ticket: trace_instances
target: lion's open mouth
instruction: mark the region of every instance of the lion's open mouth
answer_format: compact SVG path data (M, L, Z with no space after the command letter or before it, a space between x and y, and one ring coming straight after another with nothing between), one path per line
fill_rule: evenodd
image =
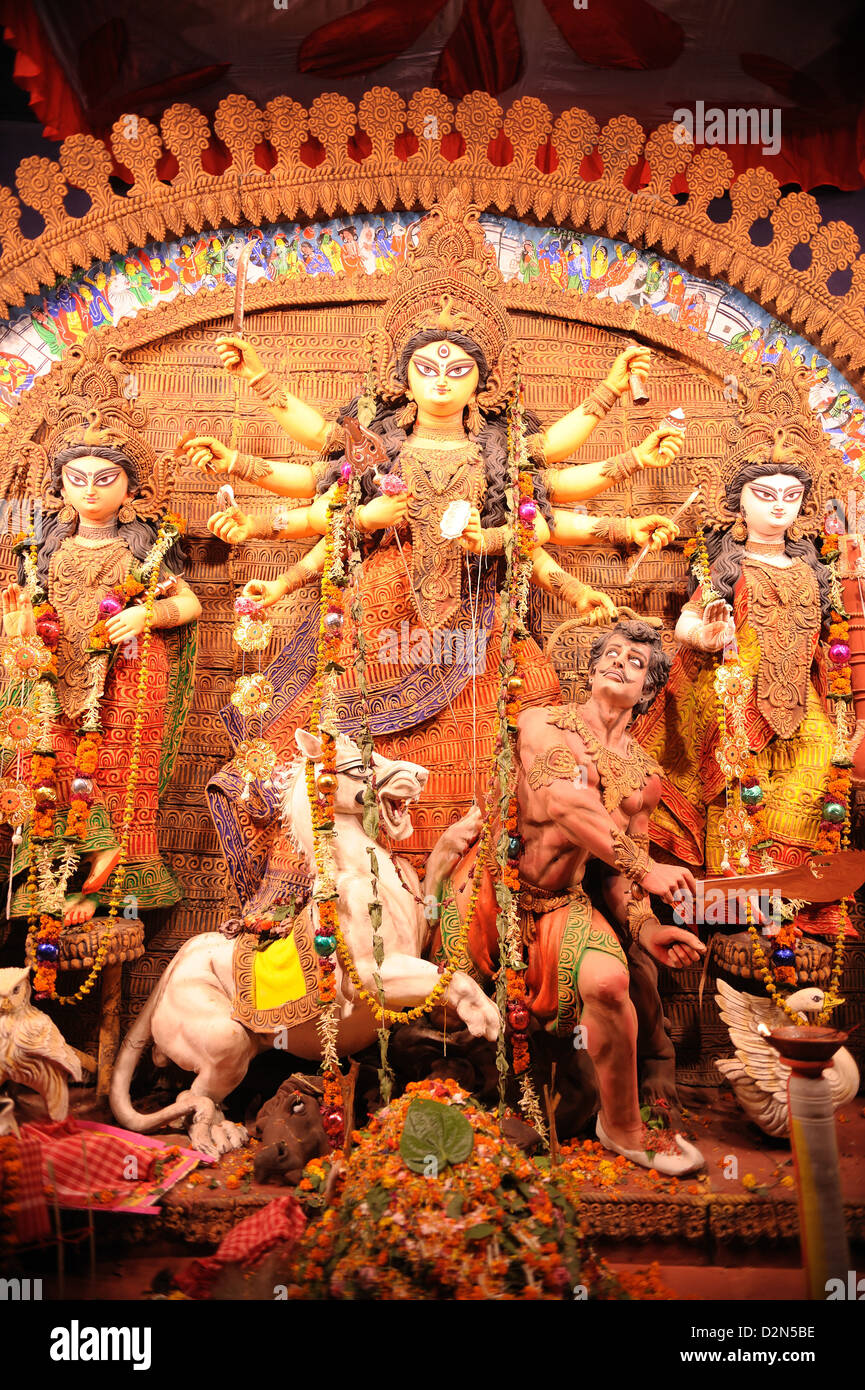
M382 791L379 798L379 806L383 829L391 838L400 840L407 838L412 832L411 807L418 799L419 792L409 796L398 797L387 791Z

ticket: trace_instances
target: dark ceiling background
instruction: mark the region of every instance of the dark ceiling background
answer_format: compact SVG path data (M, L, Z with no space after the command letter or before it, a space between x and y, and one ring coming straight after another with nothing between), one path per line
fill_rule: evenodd
M155 120L172 101L188 101L209 113L231 91L241 91L260 104L285 91L307 106L322 91L339 91L356 101L369 86L386 85L406 95L428 84L440 87L455 99L478 86L494 93L505 108L520 95L538 95L555 113L571 105L584 106L601 122L627 111L649 131L681 109L749 107L780 112L781 148L776 156L752 146L725 146L737 172L759 163L772 170L784 188L805 187L817 196L825 217L850 221L865 246L865 10L860 0L821 0L820 6L787 0L592 0L577 10L573 0L282 0L150 0L141 4L115 0L0 0L4 39L0 52L0 179L12 184L18 160L34 152L56 156L59 137L83 129L104 137L115 119L131 110Z

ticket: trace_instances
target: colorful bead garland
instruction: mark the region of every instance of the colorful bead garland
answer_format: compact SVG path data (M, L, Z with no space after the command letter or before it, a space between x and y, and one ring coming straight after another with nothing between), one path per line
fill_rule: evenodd
M521 1108L527 1121L546 1137L546 1129L529 1071L530 1055L527 1034L530 1018L526 1002L525 965L518 913L520 880L519 865L522 845L518 832L518 806L516 794L516 747L517 725L523 681L525 625L528 605L536 511L534 471L527 451L525 412L522 384L518 378L507 415L508 455L512 472L510 503L514 527L514 537L506 549L508 563L500 664L499 734L496 757L499 773L500 834L497 851L502 891L498 895L497 931L500 963L497 999L510 1036L514 1074L519 1078ZM500 1054L500 1107L504 1105L504 1059Z

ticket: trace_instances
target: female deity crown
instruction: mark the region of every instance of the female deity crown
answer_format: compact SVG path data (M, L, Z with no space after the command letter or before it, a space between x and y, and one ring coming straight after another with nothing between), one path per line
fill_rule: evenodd
M810 384L808 371L783 358L777 364L765 363L758 374L739 383L743 400L728 428L729 448L719 457L703 461L697 471L700 490L698 505L705 525L731 524L736 518L726 504L726 492L740 470L750 462L794 464L811 474L812 485L802 506L801 521L805 534L816 534L834 498L846 502L851 491L856 494L858 508L865 502L865 487L861 478L846 464L840 452L829 441L808 403Z
M488 244L479 223L479 209L466 203L453 191L442 204L436 204L419 225L416 244L408 251L406 264L397 272L394 290L387 302L373 340L374 363L385 397L396 398L405 391L396 374L401 354L412 337L426 330L456 331L470 337L483 351L490 373L484 389L478 395L478 404L487 411L501 408L513 384L518 364L517 345L511 335L510 322L501 300L503 281L492 246Z
M93 343L71 348L62 362L60 387L45 407L41 437L22 452L22 460L28 465L26 480L18 477L6 491L8 495L24 493L42 498L43 505L53 512L62 505L57 459L65 450L75 447L110 448L121 452L128 462L130 492L135 495L131 505L138 516L154 520L165 507L173 469L171 458L158 458L143 434L148 415L130 396L136 379L114 348L102 354Z

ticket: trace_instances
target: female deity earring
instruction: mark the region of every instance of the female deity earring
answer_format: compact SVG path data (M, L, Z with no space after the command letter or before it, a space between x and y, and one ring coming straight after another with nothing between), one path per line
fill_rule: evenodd
M798 518L787 528L787 535L790 540L795 541L801 540L804 534L804 529L800 518Z
M484 422L478 406L476 397L474 395L467 406L466 425L467 431L469 435L478 435L483 428Z
M122 524L127 524L135 520L136 516L134 509L128 502L124 502L118 510L118 521Z
M747 527L745 522L744 513L740 511L739 515L731 528L731 534L735 540L741 542L747 540Z
M396 416L396 423L402 430L408 430L414 422L417 416L417 407L416 402L410 398L408 402Z
M62 523L67 524L74 520L77 514L75 509L71 503L65 502L58 514L58 518Z

